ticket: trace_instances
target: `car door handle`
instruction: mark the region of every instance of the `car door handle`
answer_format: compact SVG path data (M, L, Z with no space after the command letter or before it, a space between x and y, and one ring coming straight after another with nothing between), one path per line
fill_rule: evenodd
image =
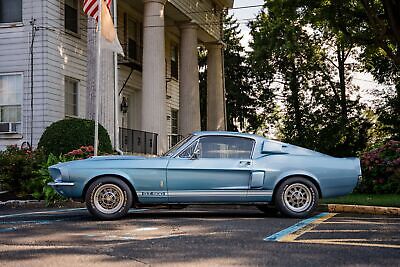
M251 166L251 161L239 161L239 166L242 167L247 167Z

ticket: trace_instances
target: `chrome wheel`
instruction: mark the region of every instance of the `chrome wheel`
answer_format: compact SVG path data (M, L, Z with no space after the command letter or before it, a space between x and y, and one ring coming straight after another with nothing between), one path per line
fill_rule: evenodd
M107 214L112 214L117 212L124 206L125 196L121 188L116 185L112 184L104 184L97 188L94 194L93 200L95 208L101 212Z
M313 201L313 195L311 191L305 184L299 183L295 183L286 187L284 191L283 198L284 203L286 207L290 210L294 212L302 212L306 210L312 205Z

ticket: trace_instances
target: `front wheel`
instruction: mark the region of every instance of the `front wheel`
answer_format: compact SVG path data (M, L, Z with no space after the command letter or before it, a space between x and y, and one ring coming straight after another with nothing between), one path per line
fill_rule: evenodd
M303 218L309 216L316 208L318 204L319 195L317 189L313 183L306 179L301 177L293 177L283 182L279 187L276 192L274 197L275 203L278 209L285 215L290 217L299 218Z
M94 216L100 219L107 220L111 220L120 218L127 214L132 204L133 199L131 190L127 184L123 181L117 178L113 177L103 177L93 182L89 187L86 194L85 199L86 205L90 213Z

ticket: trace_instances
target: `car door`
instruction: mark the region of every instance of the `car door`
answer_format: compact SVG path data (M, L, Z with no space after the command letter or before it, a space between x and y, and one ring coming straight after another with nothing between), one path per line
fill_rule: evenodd
M252 166L252 160L251 158L255 142L253 139L233 136L202 136L192 142L192 144L178 155L170 159L167 168L167 180L169 203L208 203L241 202L245 201L250 179Z

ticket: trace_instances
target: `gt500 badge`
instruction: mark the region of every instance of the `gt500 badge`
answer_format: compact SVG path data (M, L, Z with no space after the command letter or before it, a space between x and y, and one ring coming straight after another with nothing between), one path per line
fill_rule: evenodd
M164 196L167 194L164 192L142 192L142 196Z

